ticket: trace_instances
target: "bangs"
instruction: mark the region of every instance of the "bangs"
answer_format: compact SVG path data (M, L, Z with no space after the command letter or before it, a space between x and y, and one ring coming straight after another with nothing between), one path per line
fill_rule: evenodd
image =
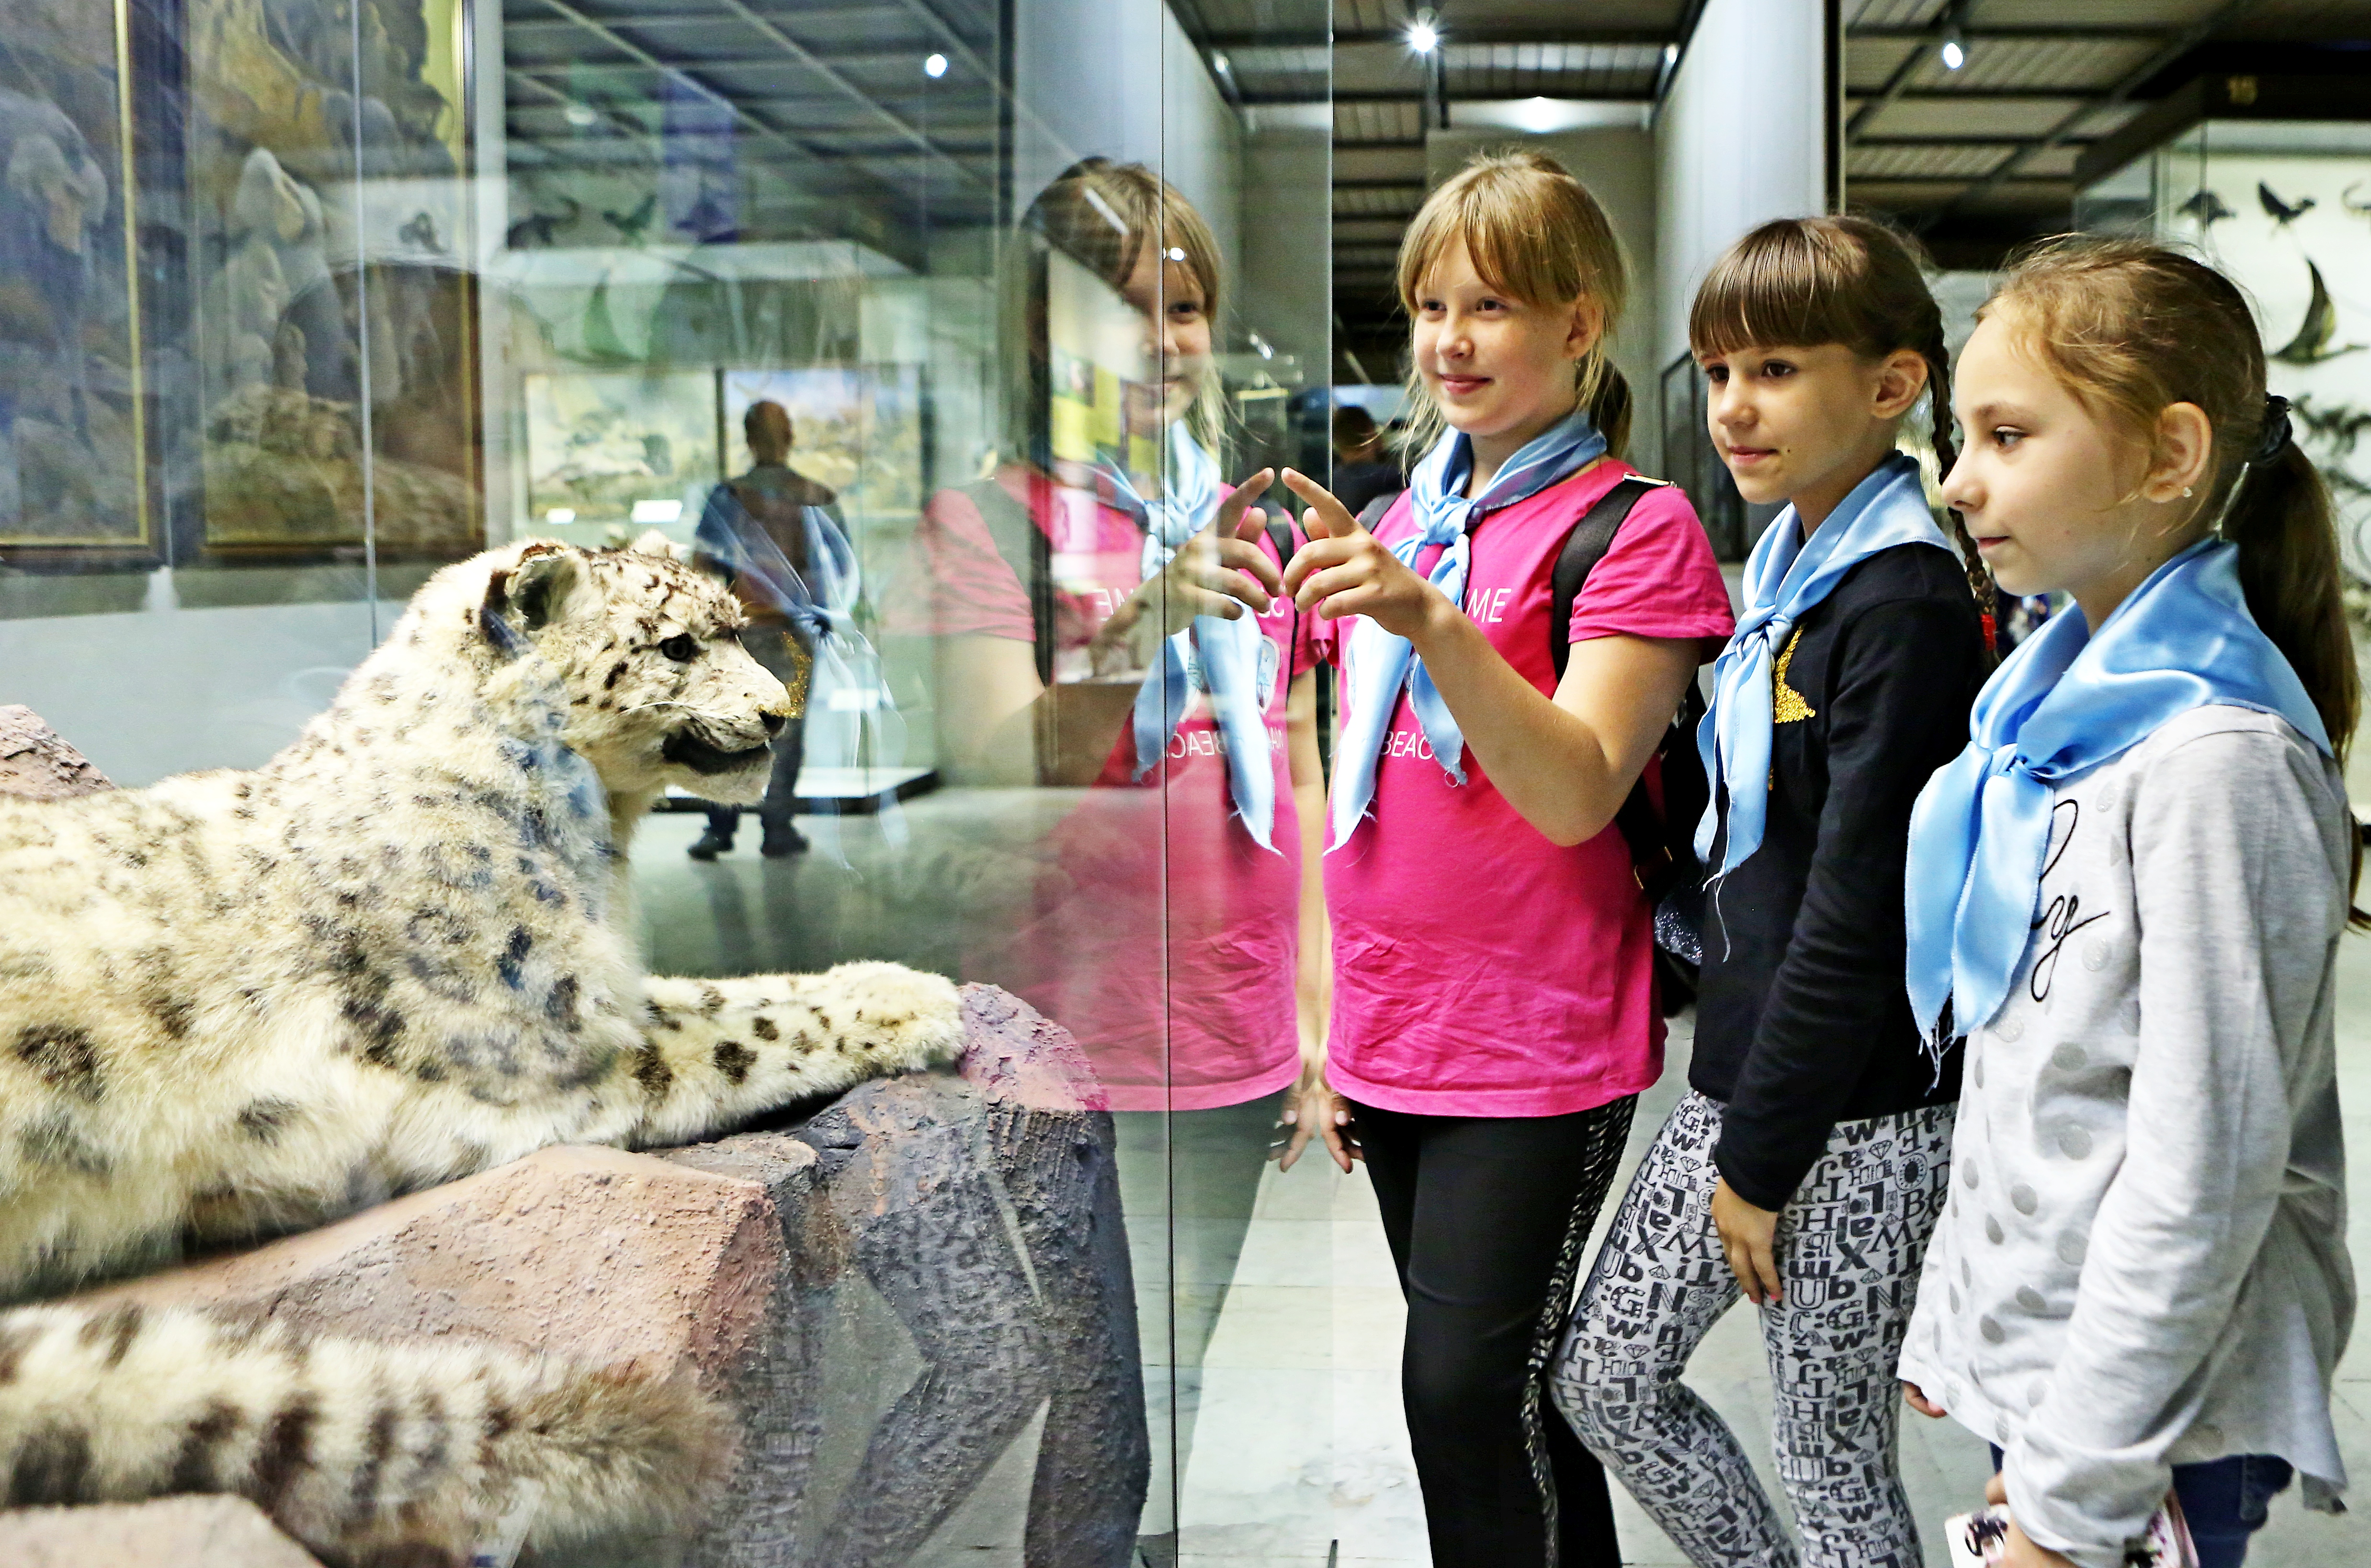
M1881 354L1896 345L1873 342L1854 298L1868 281L1870 256L1859 238L1835 225L1800 220L1777 220L1756 228L1718 261L1697 292L1689 315L1688 334L1691 350L1698 359L1726 355L1750 348L1810 347L1839 343L1862 354Z
M1568 174L1516 157L1479 161L1432 194L1411 224L1402 243L1395 280L1403 308L1414 316L1417 291L1449 249L1462 239L1477 275L1492 291L1522 304L1544 308L1591 294L1606 304L1609 317L1619 315L1625 292L1618 248L1599 207Z

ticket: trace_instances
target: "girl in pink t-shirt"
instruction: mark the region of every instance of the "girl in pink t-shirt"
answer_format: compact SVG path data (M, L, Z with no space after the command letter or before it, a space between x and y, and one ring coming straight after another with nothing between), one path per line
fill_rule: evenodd
M1626 289L1618 249L1596 201L1552 159L1523 153L1478 159L1428 199L1404 240L1397 279L1413 327L1414 444L1428 447L1405 494L1369 533L1321 486L1288 470L1285 482L1312 505L1285 588L1319 619L1343 668L1344 719L1332 784L1326 889L1335 964L1327 1063L1291 1113L1300 1140L1321 1132L1338 1163L1366 1159L1409 1307L1403 1392L1437 1566L1618 1562L1604 1474L1560 1422L1543 1422L1539 1367L1555 1342L1577 1261L1623 1147L1636 1098L1660 1073L1661 1031L1652 977L1650 912L1615 815L1648 767L1700 663L1732 630L1727 594L1702 528L1679 491L1642 481L1614 456L1627 427L1628 394L1602 345ZM1579 522L1608 497L1629 509L1560 627L1552 624L1554 565Z

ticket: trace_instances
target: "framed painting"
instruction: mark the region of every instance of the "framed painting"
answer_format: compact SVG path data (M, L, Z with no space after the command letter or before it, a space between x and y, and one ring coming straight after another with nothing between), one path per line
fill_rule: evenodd
M377 0L359 43L344 0L188 0L186 177L192 273L191 350L202 440L203 545L225 557L335 554L371 543L382 558L444 559L473 552L484 540L472 215L467 0Z
M156 550L151 498L139 270L134 256L140 230L133 149L133 98L128 0L107 6L71 0L17 0L0 36L0 560L20 566L49 558L146 557Z

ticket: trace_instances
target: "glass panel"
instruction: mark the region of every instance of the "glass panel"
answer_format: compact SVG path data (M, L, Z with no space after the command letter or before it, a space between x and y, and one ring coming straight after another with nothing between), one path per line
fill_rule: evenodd
M748 1347L687 1358L743 1422L741 1465L696 1554L739 1538L814 1563L1148 1560L1216 1552L1324 1560L1336 1542L1334 1237L1364 1191L1316 1154L1286 1177L1269 1160L1316 996L1317 646L1289 602L1235 621L1205 614L1233 572L1209 528L1224 491L1263 467L1326 473L1331 121L1324 0L17 0L0 44L0 703L29 704L122 786L201 768L256 768L295 741L441 566L534 540L665 553L731 583L750 611L743 645L805 704L777 740L762 804L712 807L679 778L630 838L631 930L652 973L714 980L884 958L1011 992L1074 1036L1093 1082L1063 1122L976 1061L845 1114L811 1101L766 1112L810 1141L815 1175L774 1175L787 1281ZM537 969L535 939L422 904L338 972L448 973L403 946L431 923L508 990L544 984L555 1019L586 993ZM339 1211L499 1161L473 1142L433 1171L376 1150L345 1183L212 1238ZM399 866L503 859L451 824L420 829L337 907L412 898ZM470 602L475 632L504 646L545 613L518 556ZM1282 563L1294 540L1275 483L1234 545ZM513 1155L584 1132L520 1113ZM615 1559L668 1562L696 1550L680 1531ZM1292 80L1289 105L1241 86L1243 68ZM388 1016L346 992L332 1031ZM722 1040L710 1066L737 1086L746 1047ZM475 754L459 739L444 764L465 796ZM516 820L527 877L548 820ZM896 1191L867 1210L852 1159ZM325 892L306 930L346 932ZM1396 1409L1382 1369L1357 1408ZM451 1052L477 998L455 990ZM711 1174L747 1152L684 1156Z

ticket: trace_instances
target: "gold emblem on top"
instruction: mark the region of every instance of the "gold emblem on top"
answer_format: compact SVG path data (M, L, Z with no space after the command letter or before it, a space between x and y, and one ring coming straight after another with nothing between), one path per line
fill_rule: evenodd
M1802 635L1802 628L1798 625L1774 667L1773 717L1775 724L1803 721L1816 715L1814 711L1798 692L1787 682L1789 665Z

